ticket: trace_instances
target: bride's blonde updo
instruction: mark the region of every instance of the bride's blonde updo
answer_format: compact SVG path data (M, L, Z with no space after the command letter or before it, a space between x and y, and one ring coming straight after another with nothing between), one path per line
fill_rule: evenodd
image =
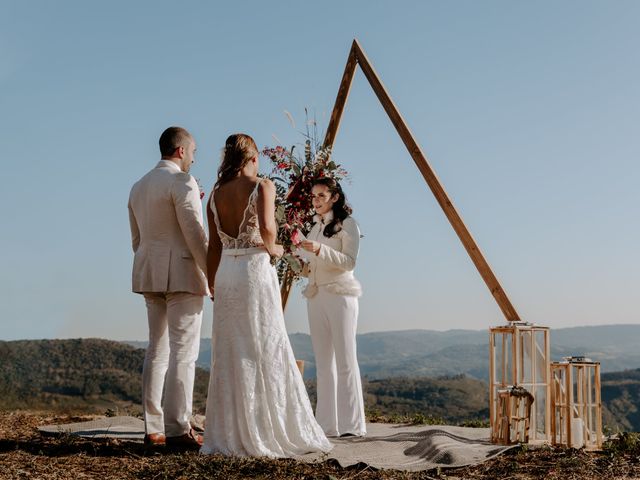
M257 146L255 142L251 136L240 133L229 135L226 141L223 151L221 164L218 170L218 175L215 187L217 187L235 178L242 169L248 162L259 154Z

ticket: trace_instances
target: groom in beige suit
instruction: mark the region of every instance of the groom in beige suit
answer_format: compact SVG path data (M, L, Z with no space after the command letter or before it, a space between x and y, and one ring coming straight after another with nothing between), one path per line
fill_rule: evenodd
M161 161L132 187L128 205L134 255L132 283L134 292L144 295L148 315L149 341L143 368L143 404L145 424L145 443L153 445L164 444L178 446L197 447L201 441L190 426L196 360L198 355L203 304L203 296L208 294L206 275L207 238L204 230L200 191L196 181L189 173L196 147L193 137L182 127L170 127L163 132L159 141ZM163 385L166 389L163 409L162 398Z

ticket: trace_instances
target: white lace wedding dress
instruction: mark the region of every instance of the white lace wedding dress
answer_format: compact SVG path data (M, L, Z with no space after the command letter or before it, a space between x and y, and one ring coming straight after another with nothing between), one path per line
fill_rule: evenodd
M240 456L288 457L309 452L329 451L332 447L314 417L302 378L296 364L285 327L277 276L260 236L256 208L258 185L250 195L237 238L232 237L222 232L213 196L210 200L216 227L223 246L222 254L214 285L214 316L212 336L212 361L207 401L204 440L201 452L206 454L217 453Z

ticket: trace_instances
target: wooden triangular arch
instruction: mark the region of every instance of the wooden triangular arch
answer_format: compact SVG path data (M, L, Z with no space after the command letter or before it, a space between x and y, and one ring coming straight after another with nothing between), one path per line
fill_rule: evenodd
M360 65L368 81L408 150L417 167L431 190L453 228L507 320L512 321L520 321L519 317L507 296L451 201L405 122L357 40L354 39L348 58L335 103L328 126L324 142L324 147L333 146L357 66ZM287 302L290 285L285 279L282 295L283 307Z

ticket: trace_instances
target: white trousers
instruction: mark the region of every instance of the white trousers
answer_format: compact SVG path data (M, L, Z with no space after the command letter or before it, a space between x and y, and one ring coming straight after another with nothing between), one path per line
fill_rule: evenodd
M195 374L195 362L198 358L203 306L203 296L180 292L176 293L144 293L148 316L149 342L144 360L142 394L146 434L164 433L168 436L179 436L189 431L190 427L189 421L192 414L193 390ZM164 406L162 402L163 385L165 389Z
M327 436L336 436L348 433L358 435L366 435L366 428L362 388L359 368L356 353L356 334L358 311L358 297L338 295L330 292L321 286L316 295L308 300L307 306L311 337L316 362L317 376L317 395L316 418Z

